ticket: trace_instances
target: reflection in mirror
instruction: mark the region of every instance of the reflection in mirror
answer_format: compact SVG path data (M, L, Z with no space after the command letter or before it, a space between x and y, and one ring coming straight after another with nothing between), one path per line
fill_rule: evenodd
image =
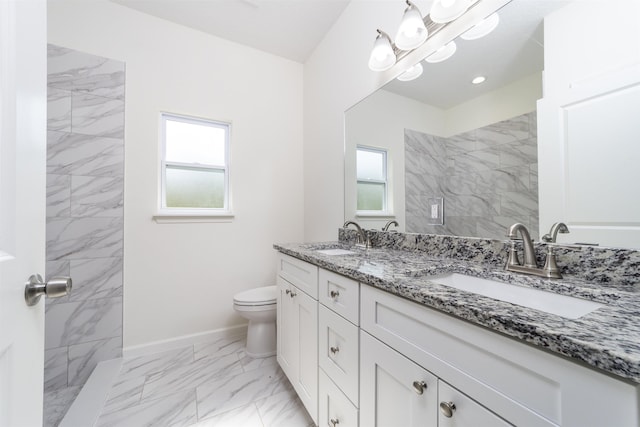
M543 44L542 21L545 14L567 3L559 1L515 0L500 10L500 24L491 34L478 40L457 40L457 51L449 60L438 63L423 63L424 74L412 82L393 81L347 111L345 117L345 219L356 219L369 228L380 228L390 217L399 220L401 231L504 239L507 227L516 222L524 223L530 230L533 238L538 239L537 156L536 133L536 101L542 97ZM379 216L359 215L356 209L355 145L383 148L388 152L389 176L389 198L393 205L388 214ZM443 218L436 218L438 210L433 201L443 199ZM481 75L487 78L483 84L473 85L470 80Z

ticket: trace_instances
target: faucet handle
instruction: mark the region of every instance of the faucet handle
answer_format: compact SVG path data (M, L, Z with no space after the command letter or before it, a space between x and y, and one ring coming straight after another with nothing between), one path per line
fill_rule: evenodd
M517 265L521 265L519 260L518 257L515 245L515 241L511 241L510 247L509 249L507 263L507 267Z
M547 245L547 253L543 270L545 277L552 278L558 278L558 279L562 278L562 275L556 261L555 255L553 252L553 245Z

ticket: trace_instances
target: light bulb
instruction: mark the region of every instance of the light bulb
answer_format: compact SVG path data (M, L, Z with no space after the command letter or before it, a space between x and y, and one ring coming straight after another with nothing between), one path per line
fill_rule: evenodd
M379 30L378 31L378 35L375 40L373 48L371 52L368 64L369 68L374 71L384 71L392 67L396 61L396 57L387 34Z
M428 32L424 23L422 15L415 5L408 1L407 2L408 6L405 10L402 20L395 37L395 43L398 48L406 51L414 49L421 45L428 38Z

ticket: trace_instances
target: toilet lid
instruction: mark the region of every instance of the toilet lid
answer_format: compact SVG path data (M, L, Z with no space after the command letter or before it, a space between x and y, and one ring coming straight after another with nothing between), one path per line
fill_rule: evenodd
M241 292L234 296L234 303L241 305L261 305L276 304L277 290L275 285L272 286L260 287Z

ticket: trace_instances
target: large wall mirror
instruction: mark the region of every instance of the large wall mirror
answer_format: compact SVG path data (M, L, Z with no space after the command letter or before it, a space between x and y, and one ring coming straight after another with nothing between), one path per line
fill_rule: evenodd
M551 156L548 148L539 147L539 101L553 84L543 84L543 71L548 69L545 59L544 18L572 5L570 1L514 0L498 11L501 22L492 33L478 40L456 40L457 51L450 59L439 63L422 63L425 71L418 79L408 82L394 80L345 112L345 219L355 219L367 227L380 229L389 219L396 219L400 224L400 231L504 239L507 227L516 222L523 222L536 240L549 230L539 230L549 219L540 220L540 182L549 188L554 172L546 160ZM386 154L386 201L368 205L377 206L377 210L362 208L367 205L362 187L366 178L359 177L357 151L370 148L384 150ZM587 226L591 232L580 232L580 221L574 221L575 231L567 242L580 242L584 238L609 246L639 247L619 239L607 240ZM626 227L640 228L640 203L625 203L623 208L628 211L619 222ZM570 204L554 195L546 199L563 206L561 210L541 209L557 216L556 221L568 221L572 217ZM640 126L627 120L626 140L640 137ZM599 215L595 228L606 228L609 220L604 213ZM625 92L619 103L638 98ZM585 197L575 204L583 213L586 205ZM479 76L486 77L485 83L473 84L472 80ZM571 174L566 173L564 187L569 188ZM606 168L608 174L616 174L616 165ZM622 198L617 193L607 199L616 202ZM578 149L573 148L570 158L577 159ZM634 148L630 155L640 157L640 150ZM574 128L563 133L578 135ZM629 6L634 14L638 12L637 6ZM638 45L637 33L628 35L636 38L634 46ZM380 182L374 196L380 197ZM595 159L591 153L583 161ZM625 172L619 179L630 179ZM567 191L563 198L570 199Z

